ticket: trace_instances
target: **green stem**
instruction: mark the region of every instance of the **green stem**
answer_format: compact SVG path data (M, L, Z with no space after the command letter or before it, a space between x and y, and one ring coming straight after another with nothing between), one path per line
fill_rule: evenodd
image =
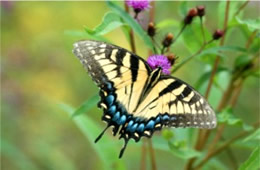
M191 60L193 58L201 53L206 46L214 41L214 39L211 40L202 45L201 47L197 52L190 56L185 58L184 60L173 69L171 73L173 73L177 71L179 69L185 64Z

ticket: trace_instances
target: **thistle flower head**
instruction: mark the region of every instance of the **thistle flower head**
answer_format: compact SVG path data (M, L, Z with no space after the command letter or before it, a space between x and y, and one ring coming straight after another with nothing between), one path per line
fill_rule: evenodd
M136 13L137 13L141 11L149 8L150 6L149 4L151 0L126 0L126 4L130 7L132 7Z
M160 67L162 68L162 72L165 74L170 74L171 63L170 62L166 56L162 55L151 55L153 56L149 56L147 60L147 61L149 65L152 69L156 69L156 68Z

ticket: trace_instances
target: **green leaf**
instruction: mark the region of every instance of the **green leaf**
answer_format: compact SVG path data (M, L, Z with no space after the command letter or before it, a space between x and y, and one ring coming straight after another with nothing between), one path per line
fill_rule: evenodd
M195 84L195 86L194 84L195 89L200 89L205 82L208 81L212 72L212 68L209 69L209 70L203 73ZM231 71L226 68L221 66L220 65L217 69L216 74L217 76L220 72L225 71Z
M251 74L251 76L258 78L260 78L260 70L258 69L254 70L253 70Z
M198 18L194 18L193 23L189 25L187 25L182 34L181 39L185 44L188 49L189 49L190 53L193 53L200 49L200 48L202 45L202 35L201 35L199 19Z
M87 100L77 109L75 111L72 115L72 118L74 118L74 117L79 115L85 113L97 104L99 100L99 96L97 95L94 96Z
M63 34L72 36L77 37L75 36L80 37L82 37L94 40L102 41L106 42L110 42L110 41L102 36L94 35L89 34L86 32L75 30L67 30L63 32L65 33Z
M231 107L228 107L224 109L221 113L217 115L218 117L218 122L221 123L227 123L229 125L237 125L242 124L242 120L238 118L237 118L233 115L233 111Z
M259 141L260 139L260 129L257 129L256 131L244 139L243 142L246 142L254 140Z
M101 140L103 140L96 143L94 143L95 140L97 136L102 130L93 120L88 117L84 115L80 115L76 117L73 120L78 127L89 141L92 146L97 153L99 157L102 161L105 169L115 169L112 167L114 167L123 163L123 162L118 159L118 152L114 151L118 150L120 149L114 146L117 142L110 140L109 139L107 135L104 135ZM66 112L69 116L71 116L75 113L75 109L67 105L62 103L63 104L59 104L60 108Z
M161 29L163 29L169 27L179 27L180 24L179 21L172 19L165 19L160 22L156 24L156 28Z
M184 18L186 16L188 12L187 1L182 1L179 8L179 14Z
M247 54L243 54L243 55L238 56L235 61L235 67L236 69L241 68L245 66L251 62L252 58L253 57Z
M253 129L253 127L247 124L243 123L243 121L235 116L233 113L233 109L231 107L227 107L224 109L218 114L217 113L218 122L221 123L225 123L232 126L237 125L237 126L241 126L244 130L248 131Z
M204 50L203 51L200 55L199 53L199 56L202 56L210 54L218 55L224 57L222 56L226 56L222 53L225 51L234 52L246 53L248 51L245 48L237 46L221 46L219 47L206 48L208 49Z
M127 13L120 7L116 4L110 1L107 1L108 6L116 13L121 16L125 23L127 23L133 30L144 42L150 49L154 50L153 44L151 39L143 29L139 23L132 17Z
M260 159L260 148L259 146L255 148L247 160L243 163L242 164L239 169L240 170L258 170L260 167L260 163L259 165Z
M124 24L120 16L115 13L111 12L109 12L105 14L100 25L99 25L92 30L86 27L85 26L85 30L88 34L93 35L103 35L123 25L125 25Z
M197 157L201 155L201 153L194 150L190 148L186 147L186 145L185 141L180 141L170 142L169 140L168 144L173 154L180 158L185 159L189 159L195 157Z
M77 36L82 37L86 35L85 32L77 30L65 30L64 33L66 35L68 35L76 37Z
M162 132L162 136L165 137L163 138L167 140L167 141L172 139L174 136L173 131L172 131L168 129L163 129Z
M237 17L236 18L236 19L240 24L247 25L248 29L251 31L259 30L260 28L260 18L254 19L248 19L242 20L241 18Z

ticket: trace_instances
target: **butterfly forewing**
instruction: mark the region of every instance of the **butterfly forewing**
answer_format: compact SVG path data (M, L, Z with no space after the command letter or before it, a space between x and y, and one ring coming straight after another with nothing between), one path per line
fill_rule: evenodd
M119 47L100 42L94 41L80 41L74 44L74 53L80 60L87 69L93 79L102 89L109 81L115 90L116 97L119 102L124 105L126 110L131 113L133 109L137 104L137 100L140 96L143 88L147 79L150 73L150 69L144 61L139 57L126 50Z

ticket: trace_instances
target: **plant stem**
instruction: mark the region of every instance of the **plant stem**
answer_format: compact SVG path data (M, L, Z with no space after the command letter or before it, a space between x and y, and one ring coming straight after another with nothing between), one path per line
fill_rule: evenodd
M156 166L155 155L152 143L152 141L150 138L148 141L149 152L150 150L149 154L150 152L151 164L152 170L156 170ZM150 22L154 22L155 14L155 1L152 1L151 4L151 9L149 13L149 15L150 19L149 17ZM156 53L156 50L155 51Z
M129 33L130 37L130 43L131 49L133 53L136 53L136 51L134 39L134 34L132 29L131 28ZM125 8L125 10L128 14L129 13L129 9L126 3L124 4Z
M150 154L151 164L151 169L153 170L157 170L156 163L155 155L152 143L152 140L150 139L148 139L148 145Z
M259 30L255 30L250 36L247 42L246 43L245 48L248 49L252 43L255 38L256 35L258 31Z
M209 85L208 83L207 89L205 94L205 98L208 99L210 92L213 82L215 76L220 60L220 56L217 56L214 64L210 78ZM228 20L229 10L230 2L231 1L227 0L225 12L224 27L223 29L225 32L226 35L227 26L228 24ZM225 34L221 39L220 41L220 45L221 47L224 43L225 37Z
M235 156L232 151L228 146L226 149L226 151L232 164L233 168L234 169L238 169L238 163Z
M242 81L239 81L239 85L238 83L236 90L235 88L234 93L230 100L230 105L234 107L237 102L237 100L240 94L242 87L244 79L244 78L240 80Z
M203 25L203 18L201 16L200 18L201 32L202 32L203 40L203 44L207 43L206 42L205 33Z
M155 1L151 1L150 5L151 3L151 7L149 13L149 20L150 22L154 22L155 14Z
M184 30L186 28L187 24L184 24L179 32L176 36L172 43L172 44L177 41L177 40Z
M146 139L143 140L141 155L140 170L146 170Z
M181 67L189 61L194 57L200 54L207 45L214 41L214 39L211 40L202 45L198 51L190 56L186 58L179 64L173 69L171 73L174 73L175 72Z
M243 9L247 6L246 5L251 1L248 0L247 1L243 3L235 13L234 16L237 16L242 10Z
M254 129L250 131L243 131L235 136L234 136L229 140L227 141L219 147L213 151L208 153L208 154L198 165L194 167L195 170L200 168L210 159L214 156L218 154L230 146L231 144L239 139L252 133L259 127L260 122L256 122L253 126L254 126Z

